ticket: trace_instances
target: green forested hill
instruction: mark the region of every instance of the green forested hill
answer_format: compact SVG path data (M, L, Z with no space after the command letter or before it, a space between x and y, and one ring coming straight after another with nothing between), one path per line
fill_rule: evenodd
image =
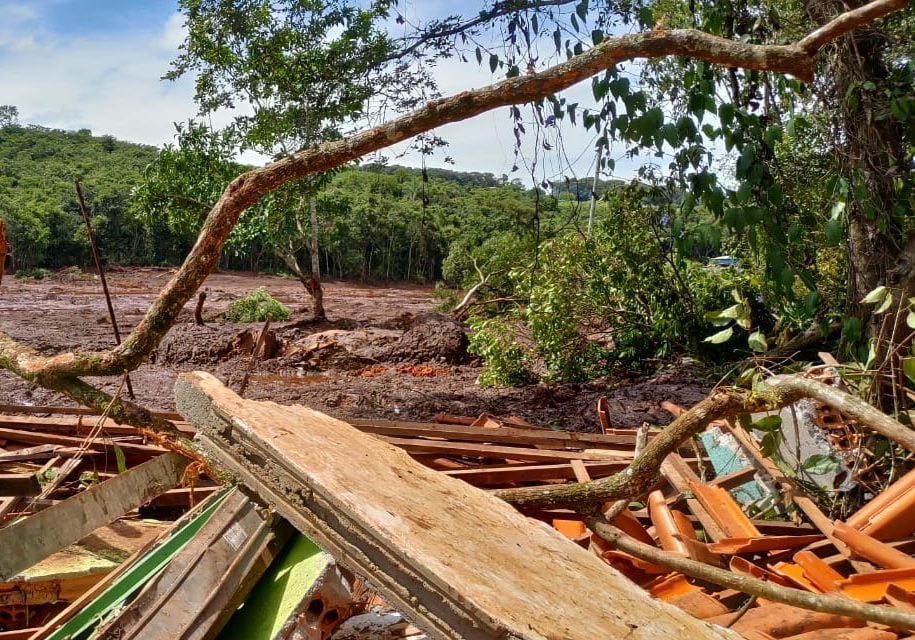
M487 173L431 169L426 171L398 166L371 165L347 168L336 174L319 196L319 229L322 265L330 277L429 281L444 276L454 283L474 275L473 258L485 261L497 245L546 237L560 226L574 225L576 216L564 209L560 216L556 200ZM90 264L90 253L74 190L74 179L81 182L104 260L120 264L175 264L182 259L194 240L193 232L170 223L168 210L149 211L132 193L143 182L145 171L160 152L154 147L119 141L110 136L93 136L89 130L70 132L35 126L0 126L0 217L5 218L15 269ZM255 220L229 246L223 258L223 266L252 269L280 269L281 263L266 247Z
M130 211L131 192L142 178L144 168L156 157L157 148L119 141L110 136L94 136L87 130L68 132L33 126L8 126L0 129L0 215L7 220L7 234L12 245L14 265L18 268L86 264L89 257L88 245L74 190L74 181L80 179L103 255L111 262L128 263L159 262L177 258L179 246L158 247L154 236L146 225L137 221ZM169 244L174 244L174 238L168 237Z

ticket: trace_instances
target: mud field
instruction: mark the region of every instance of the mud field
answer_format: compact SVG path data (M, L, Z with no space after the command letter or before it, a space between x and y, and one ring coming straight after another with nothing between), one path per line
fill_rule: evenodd
M586 384L544 384L518 389L481 389L475 383L481 364L467 353L463 326L435 312L431 287L401 284L378 286L340 282L325 283L327 322L312 324L309 295L296 280L251 273L222 272L211 275L204 285L208 291L202 328L193 323L193 299L147 364L130 375L139 403L154 409L173 411L173 384L178 373L197 369L212 372L235 390L252 363L251 352L260 324L231 324L218 318L232 300L261 285L292 311L290 321L273 325L276 341L267 341L268 356L255 360L244 397L287 403L300 403L343 419L356 417L430 421L437 413L515 415L534 423L572 430L598 431L595 403L600 395L608 395L613 426L636 426L644 421L664 424L671 418L657 406L665 398L687 406L703 398L711 386L708 381L684 367L666 368L649 377L602 379ZM0 329L47 355L74 350L104 350L113 346L113 335L99 281L96 276L73 277L73 272L64 272L42 281L22 281L6 275L0 292ZM170 270L149 268L111 269L108 278L122 335L127 334L171 275ZM68 400L0 370L0 404L69 405ZM94 381L113 392L118 381L106 379Z

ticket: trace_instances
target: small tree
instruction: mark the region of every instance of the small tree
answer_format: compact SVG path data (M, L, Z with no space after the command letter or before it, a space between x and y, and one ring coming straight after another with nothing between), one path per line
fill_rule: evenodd
M421 75L407 73L406 66L391 70L393 44L378 26L378 21L387 18L390 0L375 1L364 7L342 0L297 1L243 0L216 3L199 0L182 0L179 5L187 17L188 35L167 77L173 80L189 73L196 74L196 97L202 116L243 102L254 110L250 115L237 116L230 127L240 149L253 149L278 159L340 136L343 126L364 116L374 96L388 94L401 106L426 85ZM318 174L308 176L273 201L285 207L281 212L274 206L263 209L259 227L269 244L312 295L316 320L325 318L320 272L316 192L325 178ZM310 254L310 277L306 278L296 256L302 247Z
M11 105L0 105L0 129L11 126L15 126L18 125L18 107Z

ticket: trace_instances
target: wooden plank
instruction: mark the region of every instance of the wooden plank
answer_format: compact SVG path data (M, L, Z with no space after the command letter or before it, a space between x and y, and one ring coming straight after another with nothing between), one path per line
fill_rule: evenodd
M426 454L431 453L473 457L551 462L579 460L631 460L631 452L615 451L593 449L584 451L565 451L547 450L476 443L469 443L402 438L383 436L374 436L383 441L401 448L410 453Z
M201 640L215 637L241 603L293 532L292 527L281 519L268 519L259 513L254 503L236 488L226 499L213 516L194 537L142 591L134 600L92 635L98 640L126 640L142 638L181 638L185 640Z
M57 450L65 448L60 445L44 444L13 451L7 451L0 454L0 463L28 460L49 459L54 457Z
M41 494L41 486L35 473L27 474L8 474L0 473L0 496L35 496Z
M138 507L164 491L178 485L190 460L174 453L167 453L90 488L62 502L0 530L0 581L5 581L47 556L76 542L99 528L114 521L129 511Z
M71 436L5 428L0 428L0 437L15 442L41 444L58 444L67 446L80 447L86 443L86 437ZM164 453L164 449L157 446L137 444L132 442L123 442L119 440L114 440L109 437L100 437L92 440L90 446L96 448L103 448L112 450L115 444L127 454L141 455L148 457Z
M50 414L65 415L88 416L100 416L99 412L93 409L82 407L72 407L29 405L7 404L0 404L0 413L5 414ZM171 412L153 412L153 414L164 419L182 421L183 419L179 414Z
M546 430L546 431L509 427L504 427L489 429L458 425L444 425L429 423L371 420L352 420L352 425L364 432L391 436L440 438L461 441L497 443L508 443L517 446L534 446L567 449L635 447L635 432L631 436L621 435L609 435Z
M475 486L488 486L501 485L522 482L541 482L551 480L562 480L575 479L576 475L571 463L540 465L526 465L522 464L508 465L487 465L455 470L445 470L444 474L461 479ZM584 462L585 467L592 478L600 478L624 470L628 465L627 461L617 461L613 462Z
M529 520L497 498L413 461L406 453L333 418L303 407L284 407L272 403L243 400L210 375L198 372L181 375L176 385L176 406L197 428L202 445L295 526L352 570L370 579L391 604L409 615L435 638L496 638L586 640L611 637L739 638L733 631L709 626L664 603L656 601L602 561L557 533Z
M64 417L49 417L0 415L0 427L30 431L39 431L67 435L86 435L93 430L98 416L87 416L84 420L80 416ZM103 431L110 435L134 435L139 433L138 429L132 426L119 424L108 418ZM193 429L184 420L176 423L178 429L189 435L193 435Z

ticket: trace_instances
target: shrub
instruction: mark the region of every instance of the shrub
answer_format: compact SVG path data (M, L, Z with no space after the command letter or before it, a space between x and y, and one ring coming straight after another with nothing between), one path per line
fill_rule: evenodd
M32 280L42 280L51 276L52 274L49 270L42 268L33 268L29 269L21 269L16 272L16 279L27 281Z
M470 340L468 351L484 358L484 367L478 378L477 382L483 387L510 386L518 386L535 381L535 377L530 369L530 359L527 349L518 342L515 329L510 323L499 318L482 319L475 317L468 321L471 327Z
M264 321L268 317L273 321L281 321L287 319L290 314L289 310L268 293L265 288L261 287L250 292L243 297L232 302L223 317L229 321L246 323Z

